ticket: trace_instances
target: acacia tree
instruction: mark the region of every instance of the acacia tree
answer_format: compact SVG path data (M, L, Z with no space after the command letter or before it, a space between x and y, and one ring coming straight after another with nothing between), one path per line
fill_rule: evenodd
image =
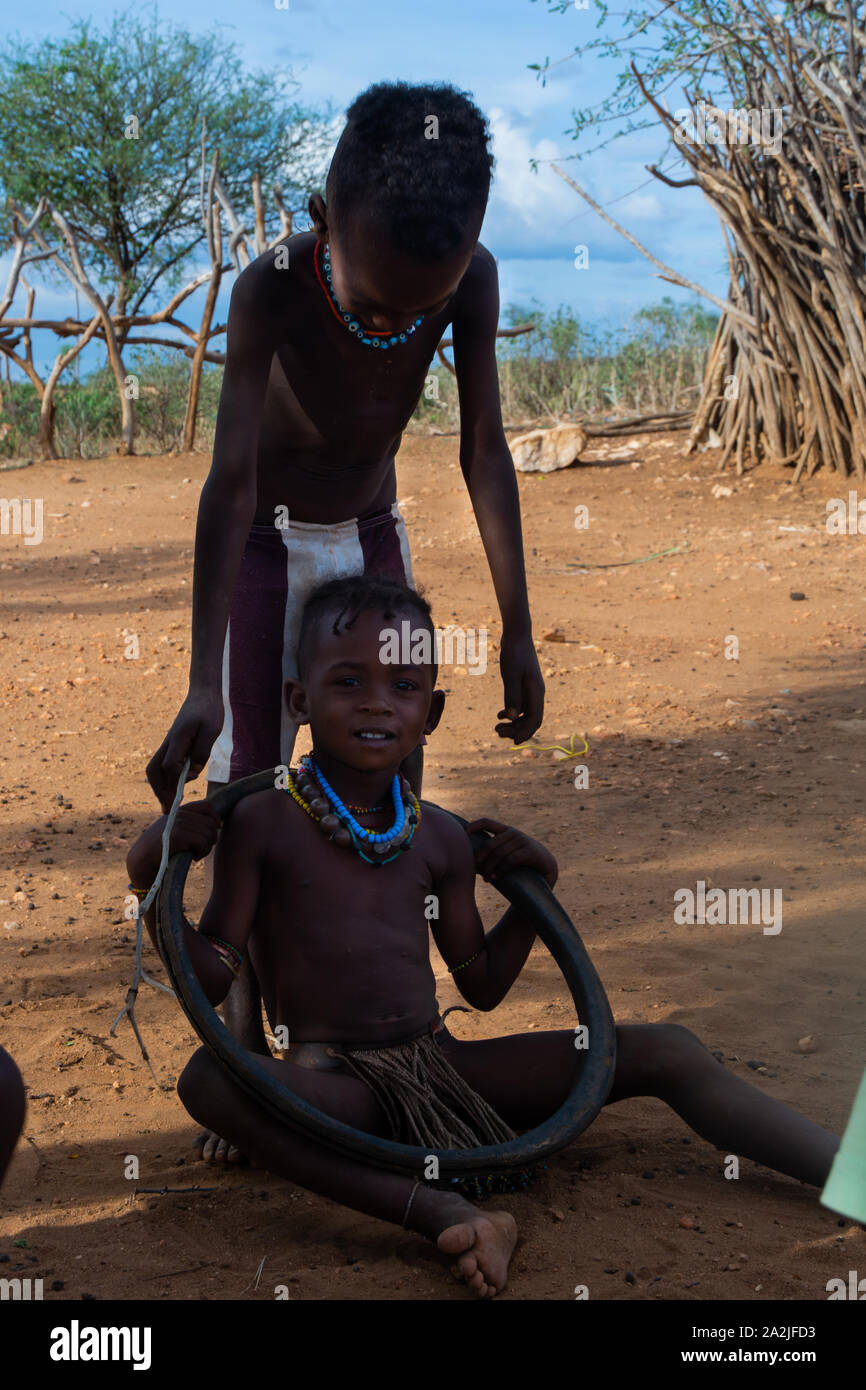
M765 0L649 0L624 14L621 36L599 35L574 50L624 59L613 93L597 107L576 111L574 138L600 133L598 148L625 134L661 122L688 175L677 179L652 164L647 171L671 187L698 186L721 217L730 270L729 296L710 355L689 448L715 435L721 443L720 468L733 457L740 473L747 458L795 465L795 480L823 465L848 475L866 476L866 116L862 95L866 73L866 33L861 22L863 0L798 0L772 12ZM668 92L683 91L686 115L669 110ZM566 11L566 0L547 0L551 10ZM592 203L605 219L627 235L596 203ZM668 279L689 283L665 266ZM551 64L534 65L543 79ZM581 186L563 175L591 203Z
M89 20L76 20L68 36L31 43L11 39L0 56L0 197L9 208L35 208L44 197L72 265L102 304L112 303L111 326L105 313L98 337L105 339L122 406L122 452L133 452L134 413L122 356L131 328L161 281L170 290L181 284L186 264L203 242L206 219L201 182L201 146L203 125L211 148L218 148L224 188L244 216L254 178L282 176L289 197L320 164L328 114L310 112L292 98L298 84L287 74L245 73L233 45L219 34L200 36L130 12L113 18L104 32L97 33ZM42 260L39 272L56 281L64 272L57 257Z

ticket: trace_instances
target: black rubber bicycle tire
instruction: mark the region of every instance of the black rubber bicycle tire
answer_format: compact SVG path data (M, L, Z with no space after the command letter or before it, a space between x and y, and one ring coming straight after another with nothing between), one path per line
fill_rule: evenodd
M615 1027L605 991L573 924L543 879L533 870L519 869L502 876L494 885L509 901L533 918L538 934L559 967L569 987L580 1023L586 1026L590 1045L573 1087L563 1104L544 1123L506 1143L465 1150L440 1150L407 1145L360 1131L322 1112L282 1085L231 1035L208 1000L193 969L184 940L183 892L192 857L188 852L171 857L156 903L157 935L163 960L181 1006L200 1039L240 1086L270 1113L292 1128L329 1147L379 1167L421 1178L429 1173L429 1156L436 1155L440 1177L469 1177L533 1166L564 1147L589 1126L604 1104L612 1086L615 1060ZM209 798L223 819L244 796L275 787L275 768L218 788Z

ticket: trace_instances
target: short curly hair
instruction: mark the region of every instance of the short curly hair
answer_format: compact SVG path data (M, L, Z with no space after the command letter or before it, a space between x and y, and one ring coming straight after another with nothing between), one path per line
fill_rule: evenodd
M401 613L413 615L431 634L435 634L430 605L418 591L406 585L375 575L360 573L324 581L309 594L302 611L297 646L298 668L307 668L315 640L326 617L331 620L331 632L335 635L352 628L361 612L378 611L386 622L391 622Z
M343 225L354 209L367 204L389 227L395 249L425 259L442 260L460 248L483 217L487 203L494 159L488 147L490 132L486 118L467 94L446 83L419 85L378 82L357 96L347 111L347 121L331 163L326 182L326 198L330 220Z

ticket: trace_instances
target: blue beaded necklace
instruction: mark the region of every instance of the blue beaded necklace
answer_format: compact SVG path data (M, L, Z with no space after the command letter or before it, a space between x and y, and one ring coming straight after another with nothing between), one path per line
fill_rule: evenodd
M391 788L395 817L393 826L387 832L373 832L362 827L330 785L310 755L301 759L297 773L290 777L288 790L293 798L320 826L329 839L340 845L353 848L364 861L378 868L390 862L409 848L421 818L420 805L411 789L404 790L399 774L395 775ZM369 848L373 857L364 852L364 845Z
M355 837L370 844L389 844L399 836L405 825L405 814L400 775L395 773L391 788L391 793L395 816L394 824L387 832L376 832L368 830L360 825L328 782L316 763L310 757L309 764L326 796L340 819L346 823Z
M363 344L374 348L385 349L406 343L423 321L423 316L418 316L410 327L396 335L380 334L364 329L352 315L342 309L334 291L332 283L329 245L325 244L322 256L322 264L327 285L326 290L332 302L333 311L349 330ZM317 257L320 244L317 239L314 248L314 265L318 280L322 283Z

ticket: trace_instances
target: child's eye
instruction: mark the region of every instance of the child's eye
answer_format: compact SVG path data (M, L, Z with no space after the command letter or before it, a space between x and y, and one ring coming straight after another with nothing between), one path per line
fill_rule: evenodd
M351 685L356 685L360 683L356 677L350 676L345 676L337 679L336 684L340 686Z
M407 678L402 678L394 683L399 690L406 690L410 691L418 689L418 685L413 681Z

